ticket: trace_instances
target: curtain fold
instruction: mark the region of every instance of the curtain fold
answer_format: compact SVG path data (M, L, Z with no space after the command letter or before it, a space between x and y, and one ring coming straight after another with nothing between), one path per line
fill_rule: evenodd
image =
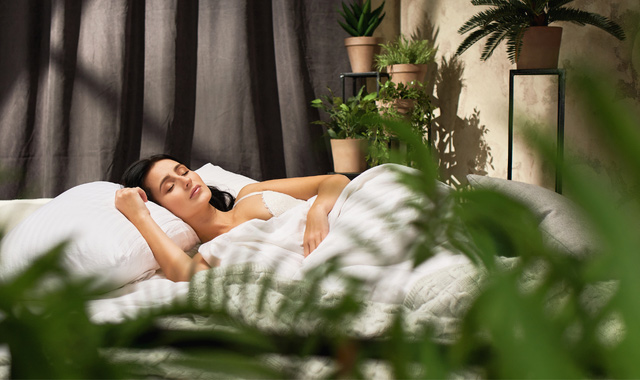
M330 162L321 129L310 124L319 117L316 109L310 107L310 101L326 92L326 87L339 88L339 72L348 71L348 61L343 45L344 33L336 22L339 0L37 0L12 1L0 1L0 184L0 198L52 197L78 184L98 180L118 181L126 166L138 158L161 152L172 154L196 167L208 162L260 180L273 178L327 173Z
M190 163L195 117L195 104L197 76L197 65L198 15L198 0L178 1L175 8L175 23L176 33L175 38L174 105L173 120L168 126L164 148L164 152L172 155L188 164Z
M119 105L121 115L119 132L116 136L116 143L113 151L117 153L112 156L107 179L112 182L119 182L121 175L129 164L134 161L140 156L141 132L144 98L144 63L145 41L145 2L133 0L128 0L126 13L124 58L123 65L122 98Z

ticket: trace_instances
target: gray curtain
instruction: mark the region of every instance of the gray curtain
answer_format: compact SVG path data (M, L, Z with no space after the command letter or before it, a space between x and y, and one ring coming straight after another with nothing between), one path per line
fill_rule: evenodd
M0 0L0 199L27 197L52 197L77 184L98 180L117 181L128 164L139 158L164 151L188 162L195 168L207 162L261 180L265 179L327 173L330 162L321 128L310 124L319 117L317 110L309 106L311 100L325 93L327 85L338 92L340 72L350 71L343 41L346 36L336 22L339 0Z

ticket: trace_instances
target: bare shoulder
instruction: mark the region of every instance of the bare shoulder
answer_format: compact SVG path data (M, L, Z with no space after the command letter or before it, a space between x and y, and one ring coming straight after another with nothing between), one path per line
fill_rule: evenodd
M261 186L260 187L261 182L255 182L257 183L252 183L244 186L238 193L236 197L236 200L241 198L251 193L255 192L262 191Z

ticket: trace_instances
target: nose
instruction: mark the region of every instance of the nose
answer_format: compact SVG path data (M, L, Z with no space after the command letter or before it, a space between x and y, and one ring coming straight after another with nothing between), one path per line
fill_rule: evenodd
M188 188L192 186L192 179L186 176L181 176L181 178L184 183L185 188Z

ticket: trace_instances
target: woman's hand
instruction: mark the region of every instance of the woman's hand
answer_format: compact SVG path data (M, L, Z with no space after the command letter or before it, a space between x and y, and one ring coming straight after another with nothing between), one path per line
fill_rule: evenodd
M136 220L147 215L150 215L149 211L145 204L147 201L146 193L141 188L137 187L135 188L123 188L116 191L115 200L115 205L118 210L128 218L131 222L135 224Z
M319 244L323 241L329 232L328 214L330 213L342 191L350 181L346 176L340 175L331 175L327 176L322 176L323 180L319 183L317 191L317 197L313 204L308 211L305 231L303 241L304 256L306 257L317 248Z
M328 212L315 204L309 209L307 216L306 226L303 239L304 256L307 256L316 249L318 245L322 242L329 232Z
M149 246L157 262L167 278L173 281L189 281L195 272L202 270L208 269L209 265L199 253L195 255L193 259L189 256L174 242L167 235L150 216L150 213L145 204L148 199L143 189L139 188L125 188L117 190L115 196L115 206L121 212L131 221L141 234Z

